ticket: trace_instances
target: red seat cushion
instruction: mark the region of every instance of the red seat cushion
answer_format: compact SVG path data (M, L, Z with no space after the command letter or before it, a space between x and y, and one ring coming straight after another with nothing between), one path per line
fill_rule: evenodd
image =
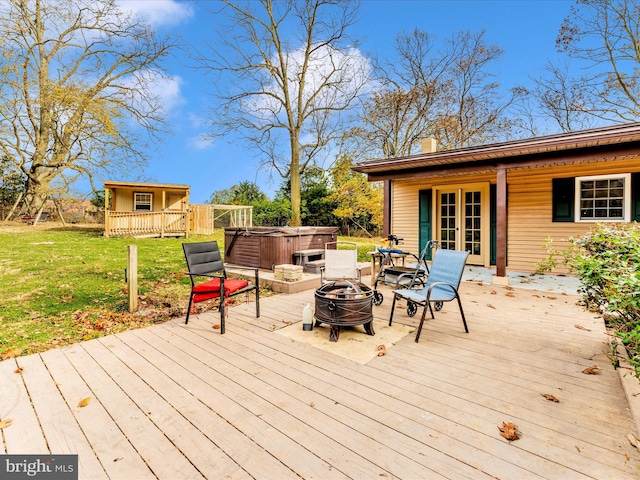
M220 297L220 278L216 278L211 280L195 285L191 291L196 294L193 297L193 303L201 302L210 299ZM225 279L224 283L225 297L226 297L241 289L246 287L249 283L247 280L233 279Z

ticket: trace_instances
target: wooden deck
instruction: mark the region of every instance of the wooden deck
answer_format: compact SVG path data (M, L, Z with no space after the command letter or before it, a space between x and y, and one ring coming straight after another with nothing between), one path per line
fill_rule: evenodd
M625 437L636 432L618 376L604 354L606 338L602 322L576 305L576 297L466 283L461 287L470 333L465 335L456 305L449 303L426 326L418 345L411 334L364 365L289 339L272 331L299 320L302 307L313 300L313 291L264 298L261 303L262 318L255 320L253 304L231 308L225 336L210 327L219 320L216 312L192 317L187 327L179 320L0 363L0 419L13 418L13 424L2 430L2 453L79 453L80 478L143 479L153 478L364 479L483 479L574 479L583 478L606 479L639 478L640 456ZM515 422L523 436L510 443L497 432L502 422ZM387 295L383 305L374 308L375 319L387 320L392 299ZM597 375L585 375L582 370L595 364L600 368ZM395 320L416 324L399 309ZM541 394L553 394L560 402L547 401ZM77 404L88 396L90 403L81 409Z

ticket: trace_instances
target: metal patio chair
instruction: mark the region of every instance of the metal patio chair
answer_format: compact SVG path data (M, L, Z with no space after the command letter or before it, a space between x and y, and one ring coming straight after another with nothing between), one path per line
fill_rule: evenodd
M321 283L336 282L340 281L344 282L361 283L361 270L357 264L357 244L352 242L327 242L325 245L325 264L321 269Z
M186 273L190 278L192 285L185 324L188 324L192 304L220 297L219 306L221 318L220 326L221 334L225 334L225 300L229 297L255 290L256 300L256 318L260 317L259 302L259 277L257 268L224 265L218 245L216 241L182 243L188 270ZM227 278L227 269L250 270L255 271L255 283L251 284L248 280ZM209 278L205 281L195 282L199 277ZM225 292L221 299L221 292Z
M416 333L415 341L418 342L425 319L428 308L433 319L434 317L431 303L452 301L456 299L458 303L465 331L469 332L458 291L467 257L470 253L461 251L438 249L435 254L426 283L423 288L418 290L406 289L398 289L393 291L394 297L388 326L392 325L395 304L398 299L404 299L417 305L423 306L423 311L419 326Z

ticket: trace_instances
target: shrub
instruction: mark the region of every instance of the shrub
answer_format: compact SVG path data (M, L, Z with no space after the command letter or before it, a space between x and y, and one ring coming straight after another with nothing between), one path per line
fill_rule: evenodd
M597 308L602 312L609 327L613 328L627 349L632 367L634 368L636 377L640 378L640 227L637 222L614 224L599 224L589 232L577 238L570 238L571 246L565 253L565 260L571 271L579 277L583 285L581 293L588 307Z

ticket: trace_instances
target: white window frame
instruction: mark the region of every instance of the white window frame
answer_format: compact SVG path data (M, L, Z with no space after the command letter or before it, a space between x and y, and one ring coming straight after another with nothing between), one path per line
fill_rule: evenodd
M587 223L610 222L629 222L631 217L631 173L623 173L621 174L615 174L575 177L575 222ZM581 219L581 182L588 181L609 180L618 178L624 180L623 193L623 218L616 219L604 218L595 218Z
M153 194L149 192L135 192L134 195L134 211L152 211L153 209ZM144 203L138 201L138 196L141 195L149 196L149 201L148 203L144 202ZM148 205L149 207L148 209L144 208L138 208L139 205Z

